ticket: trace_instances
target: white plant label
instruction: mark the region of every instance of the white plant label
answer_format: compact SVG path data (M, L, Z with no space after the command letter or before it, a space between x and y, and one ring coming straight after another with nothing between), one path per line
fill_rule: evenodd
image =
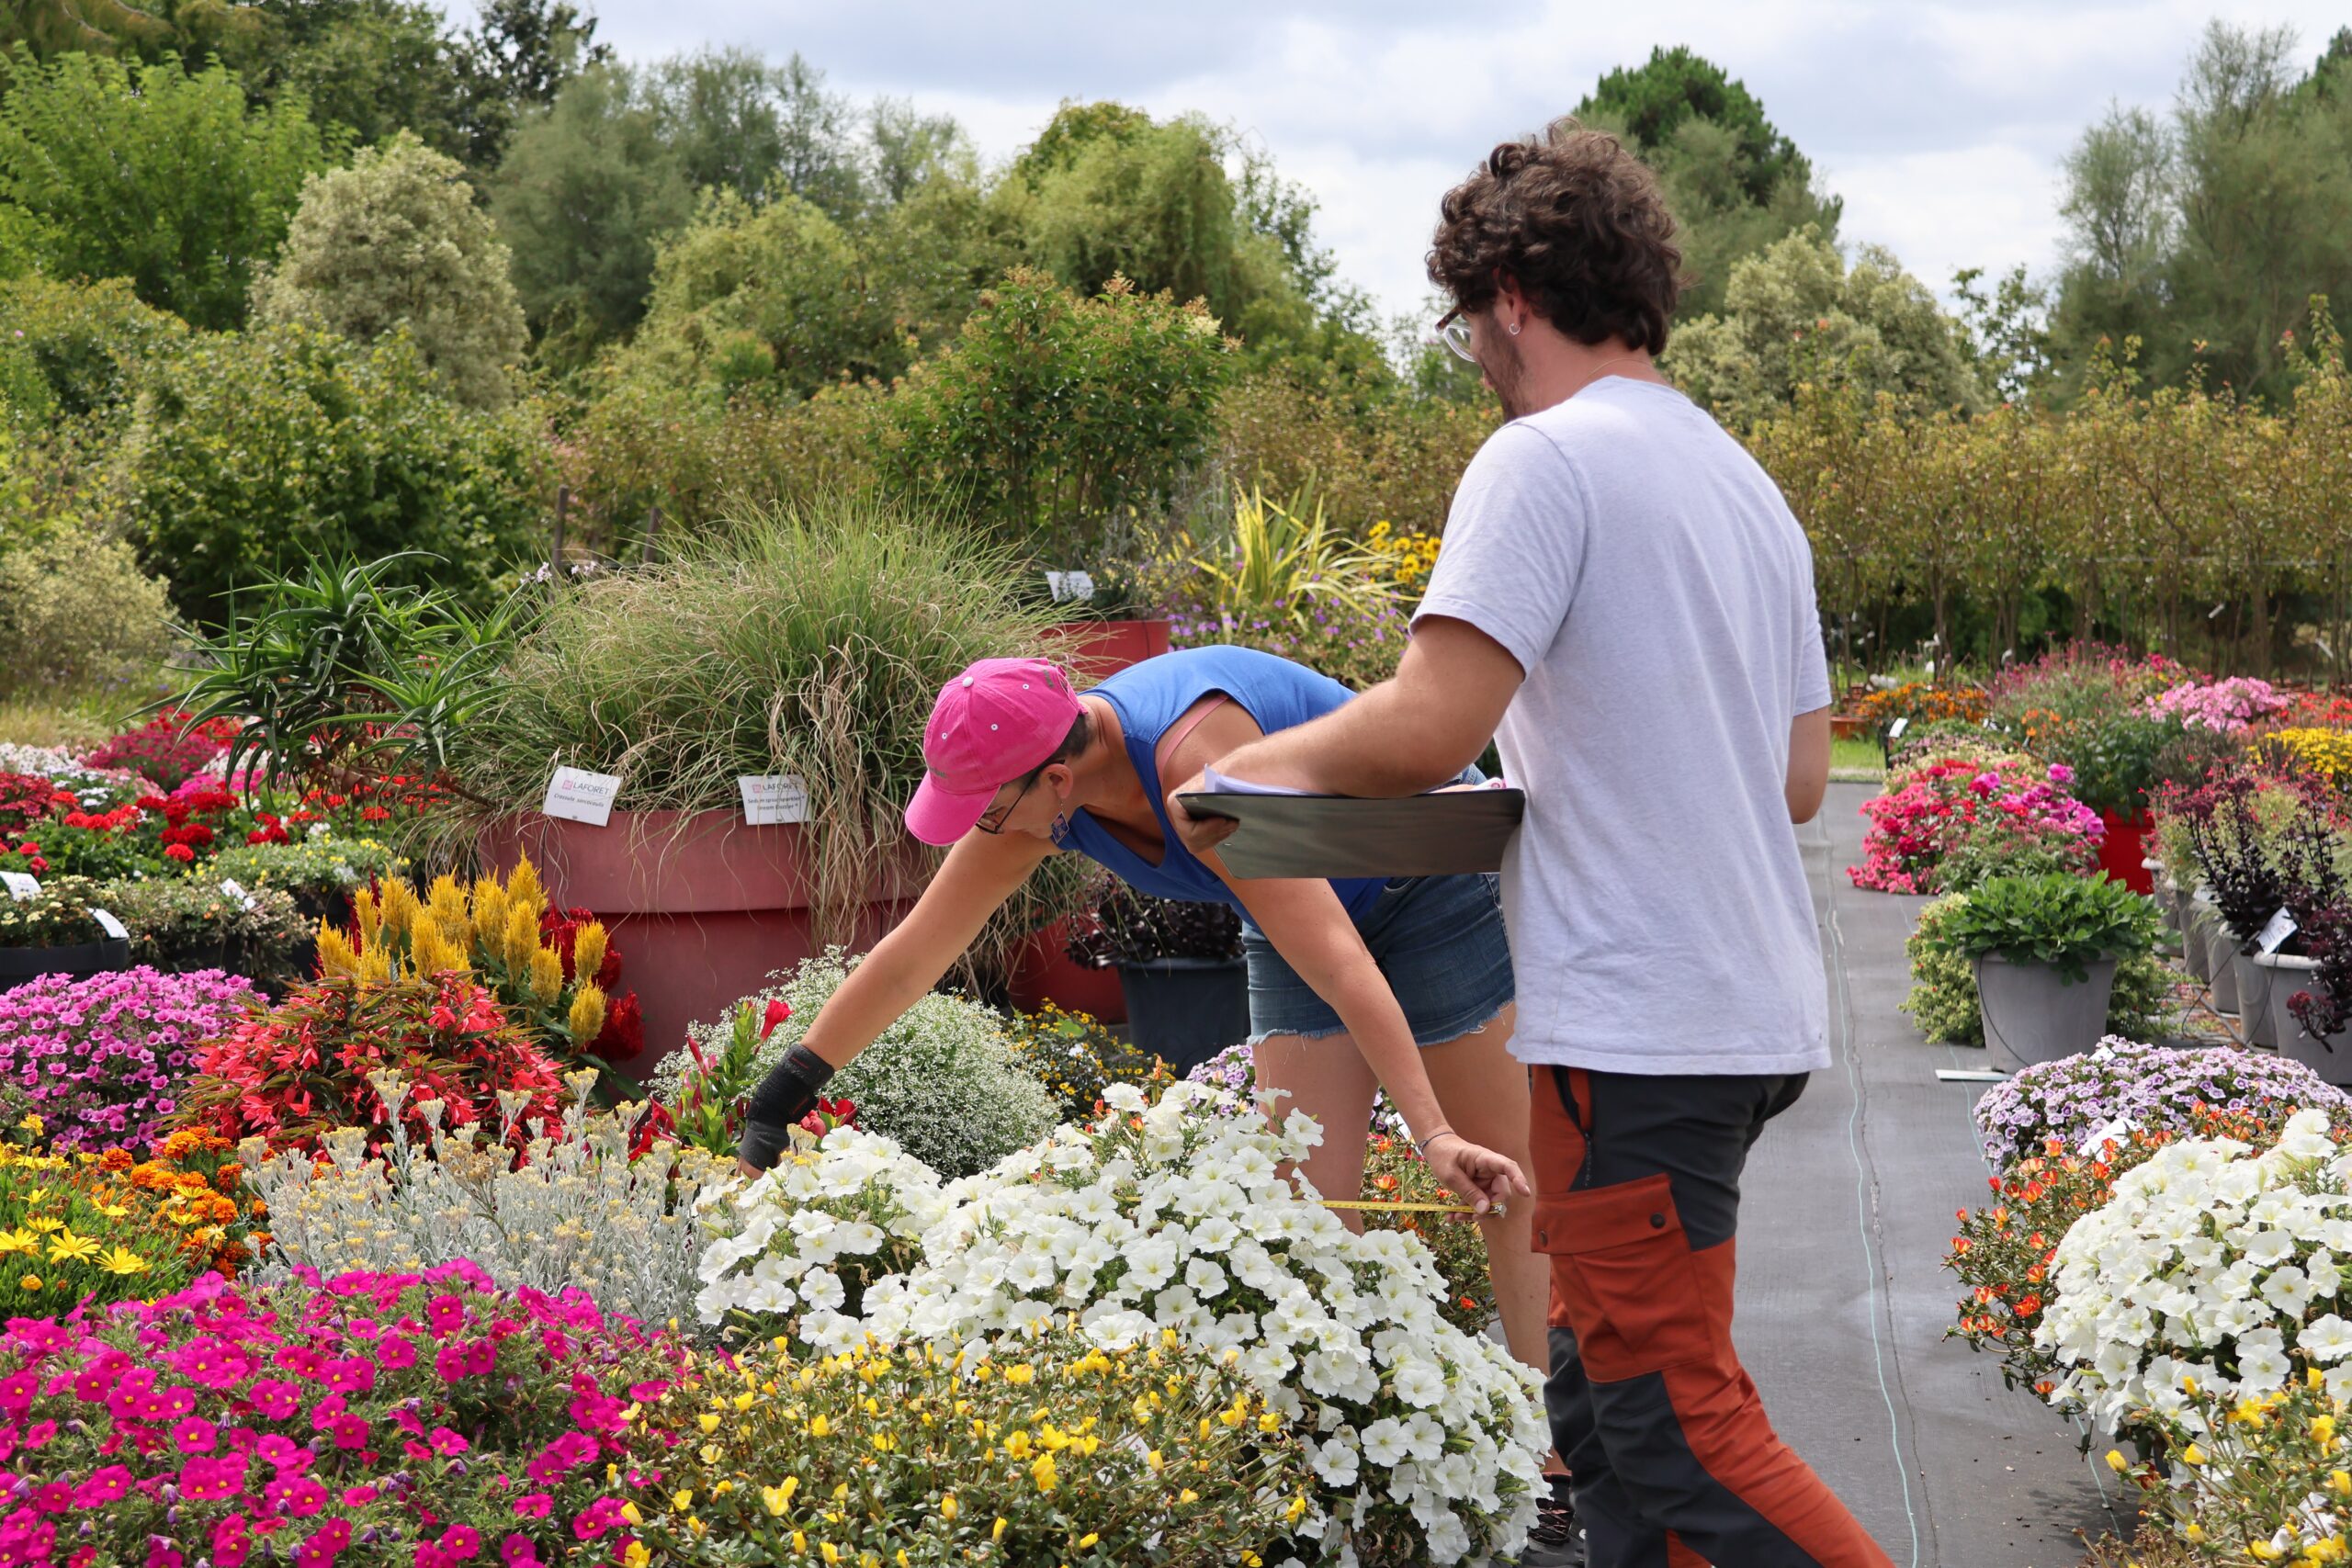
M252 911L257 905L259 900L234 879L225 879L220 883L220 890L227 897L238 902L245 910Z
M1907 728L1908 722L1908 716L1900 716L1895 718L1888 728L1888 739L1891 740L1899 739Z
M1045 575L1051 598L1056 603L1072 600L1087 600L1091 598L1095 591L1094 581L1090 572L1083 570L1048 571Z
M37 897L40 892L40 884L34 876L25 873L10 871L0 871L0 886L4 886L14 901L25 901Z
M2281 908L2269 919L2256 935L2257 951L2266 953L2274 953L2298 929L2297 923L2286 908Z
M105 909L92 908L89 912L108 938L114 940L128 940L130 932L117 917Z
M618 777L560 765L554 770L542 807L545 816L578 821L598 827L606 826L622 781Z
M738 782L747 824L753 826L805 823L808 818L808 799L805 780L798 775L740 775Z

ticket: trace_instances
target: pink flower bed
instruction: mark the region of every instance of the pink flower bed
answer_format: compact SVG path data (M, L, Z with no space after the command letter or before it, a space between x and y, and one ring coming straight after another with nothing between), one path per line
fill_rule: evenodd
M2189 682L2173 687L2150 699L2145 711L2152 715L2178 716L2186 728L2200 728L2226 734L2242 731L2263 719L2282 713L2290 706L2290 699L2264 680L2236 677L2209 682Z
M176 1111L178 1085L194 1072L198 1045L220 1036L264 1000L245 979L213 969L170 975L142 966L76 978L48 975L0 994L0 1075L27 1089L57 1149L76 1150L141 1145L163 1132L157 1123Z
M1860 888L1906 894L1929 894L1946 891L1946 863L1957 853L1991 857L2042 850L2066 868L2086 873L2095 867L2104 828L2098 816L2065 792L2073 772L2054 764L2038 780L2018 769L1986 768L1963 761L1945 759L1913 770L1912 781L1897 793L1871 798L1860 809L1871 821L1864 840L1865 863L1847 869L1853 884Z
M153 1303L123 1303L93 1318L11 1319L0 1346L0 1563L239 1568L247 1562L454 1568L456 1564L622 1563L633 1540L618 1483L642 1485L648 1442L626 1418L631 1404L659 1399L683 1361L679 1348L628 1322L606 1319L582 1293L498 1292L469 1262L412 1275L348 1274L272 1291L239 1289L216 1277Z

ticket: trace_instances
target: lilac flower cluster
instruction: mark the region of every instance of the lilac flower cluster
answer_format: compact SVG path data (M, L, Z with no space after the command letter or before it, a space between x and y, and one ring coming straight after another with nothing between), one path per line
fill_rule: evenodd
M264 999L245 979L214 969L171 975L142 966L82 977L43 976L0 995L0 1077L27 1092L55 1148L72 1150L141 1144L161 1132L155 1123L175 1111L176 1087L192 1071L198 1043L218 1036Z
M2146 711L2153 716L2172 716L2181 719L2185 727L2233 734L2288 708L2291 700L2267 682L2256 678L2233 677L2207 683L2191 682L2169 689L2149 699Z
M2058 1138L2067 1154L2082 1154L2104 1136L2122 1137L2132 1130L2191 1132L2198 1105L2283 1120L2297 1108L2352 1112L2352 1096L2322 1081L2308 1066L2272 1055L2226 1046L2177 1049L2154 1046L2109 1035L2092 1050L2025 1068L1984 1094L1973 1112L1988 1160L2004 1171L2026 1156L2043 1154L2047 1139Z
M1230 1091L1248 1103L1256 1093L1252 1047L1244 1044L1229 1047L1194 1066L1185 1077L1190 1081L1212 1085ZM1368 1134L1411 1140L1408 1126L1384 1089L1376 1095Z
M1406 643L1411 606L1404 602L1380 601L1361 607L1316 597L1302 614L1293 615L1288 600L1275 603L1270 615L1223 615L1211 606L1181 601L1169 609L1171 646L1179 649L1224 644L1251 647L1298 662L1360 690L1393 676Z

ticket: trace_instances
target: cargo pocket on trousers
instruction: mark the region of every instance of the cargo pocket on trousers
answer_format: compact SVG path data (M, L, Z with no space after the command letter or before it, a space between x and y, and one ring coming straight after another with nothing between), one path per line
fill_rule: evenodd
M1712 1338L1692 1259L1667 1175L1660 1175L1539 1200L1532 1221L1533 1251L1552 1255L1554 1297L1566 1310L1589 1376L1611 1382L1710 1358Z

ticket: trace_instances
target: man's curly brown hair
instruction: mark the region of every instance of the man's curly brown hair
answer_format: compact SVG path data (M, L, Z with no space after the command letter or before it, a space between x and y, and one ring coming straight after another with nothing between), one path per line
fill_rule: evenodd
M1630 348L1662 352L1681 285L1682 254L1674 242L1675 225L1650 171L1614 137L1562 118L1541 133L1497 145L1478 171L1446 194L1427 264L1429 276L1464 310L1482 310L1498 297L1500 276L1515 280L1534 309L1563 333L1589 345L1621 338Z

